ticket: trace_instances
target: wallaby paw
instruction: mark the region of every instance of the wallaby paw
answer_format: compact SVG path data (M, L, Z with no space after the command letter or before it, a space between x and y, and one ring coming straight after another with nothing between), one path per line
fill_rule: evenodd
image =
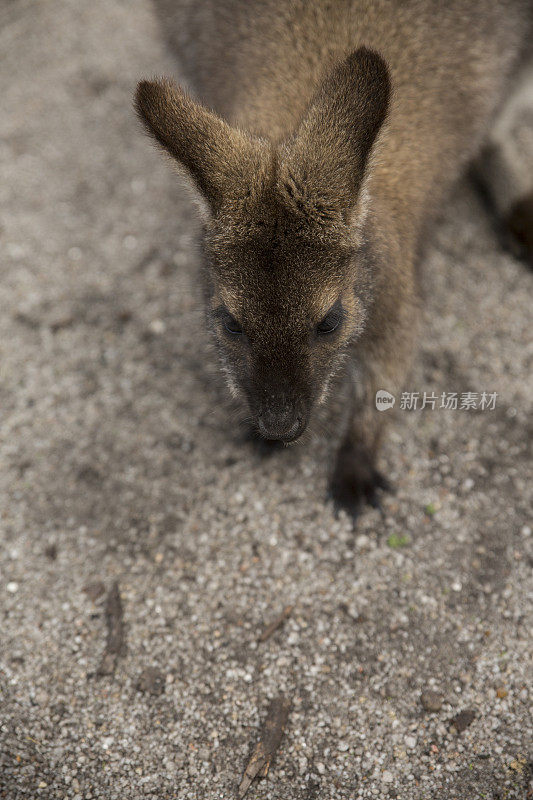
M507 228L514 239L515 246L513 249L517 255L523 258L533 267L533 191L531 194L514 203L507 215L505 220Z
M359 460L355 454L349 459L343 456L339 458L330 483L330 495L334 504L335 516L339 516L340 511L344 511L352 520L354 527L360 514L367 505L382 511L381 502L381 496L384 491L393 492L393 488L388 479L369 462L363 459Z

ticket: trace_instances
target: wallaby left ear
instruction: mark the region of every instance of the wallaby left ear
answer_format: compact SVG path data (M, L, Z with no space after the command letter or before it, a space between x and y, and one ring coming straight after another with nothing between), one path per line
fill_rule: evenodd
M151 81L141 81L138 85L134 102L137 113L151 134L181 166L202 197L211 213L215 214L228 198L243 196L250 182L250 175L259 170L265 147L265 143L243 131L229 125L215 113L196 102L179 86L169 79L164 78Z
M305 213L307 200L310 208L317 208L327 210L328 206L346 213L355 206L362 184L370 152L387 114L391 91L389 71L383 58L376 52L361 46L330 72L310 102L306 114L292 137L285 144L282 160L291 184L289 194L297 198Z

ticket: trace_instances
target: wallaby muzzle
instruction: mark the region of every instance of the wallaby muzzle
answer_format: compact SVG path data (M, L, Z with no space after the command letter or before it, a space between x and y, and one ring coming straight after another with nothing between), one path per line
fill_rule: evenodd
M265 339L261 346L267 352L255 353L251 360L251 374L245 384L247 401L253 416L259 434L265 439L292 442L301 436L308 424L313 404L313 381L306 360L300 347L290 348L276 337Z
M299 438L307 426L308 415L298 404L283 399L274 405L266 405L261 408L257 416L257 427L260 434L263 438L271 440L279 440L287 443L292 442Z

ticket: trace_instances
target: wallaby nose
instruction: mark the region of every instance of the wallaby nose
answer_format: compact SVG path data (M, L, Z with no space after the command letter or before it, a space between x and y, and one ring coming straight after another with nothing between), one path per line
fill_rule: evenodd
M293 410L288 410L279 412L269 411L265 411L260 414L257 421L260 434L263 438L271 440L280 440L286 442L293 441L299 437L305 428L305 424L301 416L296 416Z

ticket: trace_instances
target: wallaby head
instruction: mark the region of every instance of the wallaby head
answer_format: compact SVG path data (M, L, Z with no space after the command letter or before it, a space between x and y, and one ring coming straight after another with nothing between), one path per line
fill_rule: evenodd
M209 315L232 391L245 396L258 429L264 437L292 441L306 428L313 406L324 398L329 380L341 362L347 345L363 332L369 301L369 278L363 255L363 228L367 209L366 180L372 147L387 113L390 89L387 67L379 55L362 47L333 69L320 85L297 129L284 141L273 141L233 128L214 113L194 102L183 90L167 79L138 84L135 107L151 133L184 169L198 193L205 224L206 296Z

